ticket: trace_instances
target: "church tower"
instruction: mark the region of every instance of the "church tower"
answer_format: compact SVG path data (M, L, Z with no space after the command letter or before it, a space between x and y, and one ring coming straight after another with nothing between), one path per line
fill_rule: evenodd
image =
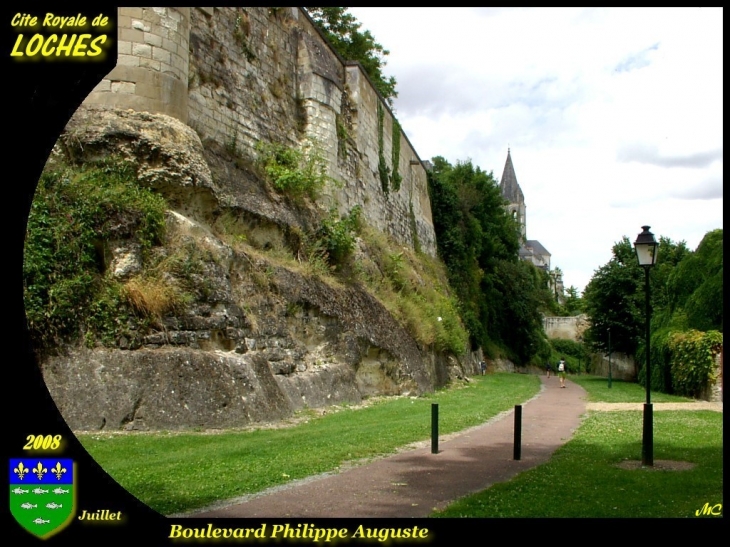
M509 148L508 153L500 185L501 193L504 198L509 202L507 208L513 218L519 222L521 239L524 244L526 237L526 208L523 193L517 181L513 165Z

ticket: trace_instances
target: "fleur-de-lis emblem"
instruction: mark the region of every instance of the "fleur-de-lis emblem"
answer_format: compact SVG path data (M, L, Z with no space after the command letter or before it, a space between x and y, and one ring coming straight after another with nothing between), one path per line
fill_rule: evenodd
M63 468L60 463L61 462L57 462L56 466L50 470L54 473L57 479L59 480L62 478L63 474L67 472L66 468Z
M32 470L34 474L36 474L39 480L42 480L44 474L48 472L47 468L44 468L41 462L39 462L37 466Z
M22 462L20 462L18 466L14 468L13 472L17 474L20 480L21 479L22 480L29 471L29 469L28 468L24 466Z

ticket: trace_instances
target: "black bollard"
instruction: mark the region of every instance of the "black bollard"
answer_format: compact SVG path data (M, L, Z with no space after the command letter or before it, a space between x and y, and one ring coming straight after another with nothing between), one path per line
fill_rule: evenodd
M522 405L515 405L514 424L514 460L521 460L521 433L522 411Z
M431 454L438 454L438 403L432 403L432 433Z

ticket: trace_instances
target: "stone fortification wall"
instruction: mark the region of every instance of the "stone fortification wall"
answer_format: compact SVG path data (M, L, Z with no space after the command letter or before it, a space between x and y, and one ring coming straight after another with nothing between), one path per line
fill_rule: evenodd
M590 365L590 373L599 376L608 377L610 368L612 379L628 381L637 381L637 364L632 356L617 352L613 352L610 357L604 354L592 354Z
M85 105L97 105L166 114L187 123L189 58L190 8L137 8L127 7L118 9L118 57L117 66L96 88L85 101Z
M394 117L359 65L345 62L332 49L301 8L224 7L220 8L119 8L119 64L85 101L86 106L128 109L164 114L177 118L196 130L204 144L214 142L253 163L257 155L256 144L261 141L302 147L312 139L327 161L329 175L343 184L329 186L319 204L326 209L333 207L344 213L359 204L368 223L408 245L435 256L436 247L425 168L404 133L393 130ZM391 180L384 188L380 168L384 162ZM402 179L394 185L394 173ZM394 162L394 141L398 157Z
M556 316L543 318L543 328L548 338L557 338L578 341L582 340L583 333L588 326L588 320L586 315L577 315L579 316L561 317Z

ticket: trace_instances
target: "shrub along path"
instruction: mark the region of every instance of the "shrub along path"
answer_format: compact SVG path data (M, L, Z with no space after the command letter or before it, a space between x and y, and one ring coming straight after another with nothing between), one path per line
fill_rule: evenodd
M546 462L556 449L571 438L586 410L585 391L577 384L567 381L567 388L561 390L558 377L541 377L542 389L537 396L522 405L521 458L514 460L514 410L507 412L480 426L446 437L439 437L438 454L432 454L430 441L395 455L337 473L318 476L244 498L229 501L219 506L179 516L202 518L351 518L426 517L436 509L441 509L456 499L487 488L495 483L507 481L521 472Z

